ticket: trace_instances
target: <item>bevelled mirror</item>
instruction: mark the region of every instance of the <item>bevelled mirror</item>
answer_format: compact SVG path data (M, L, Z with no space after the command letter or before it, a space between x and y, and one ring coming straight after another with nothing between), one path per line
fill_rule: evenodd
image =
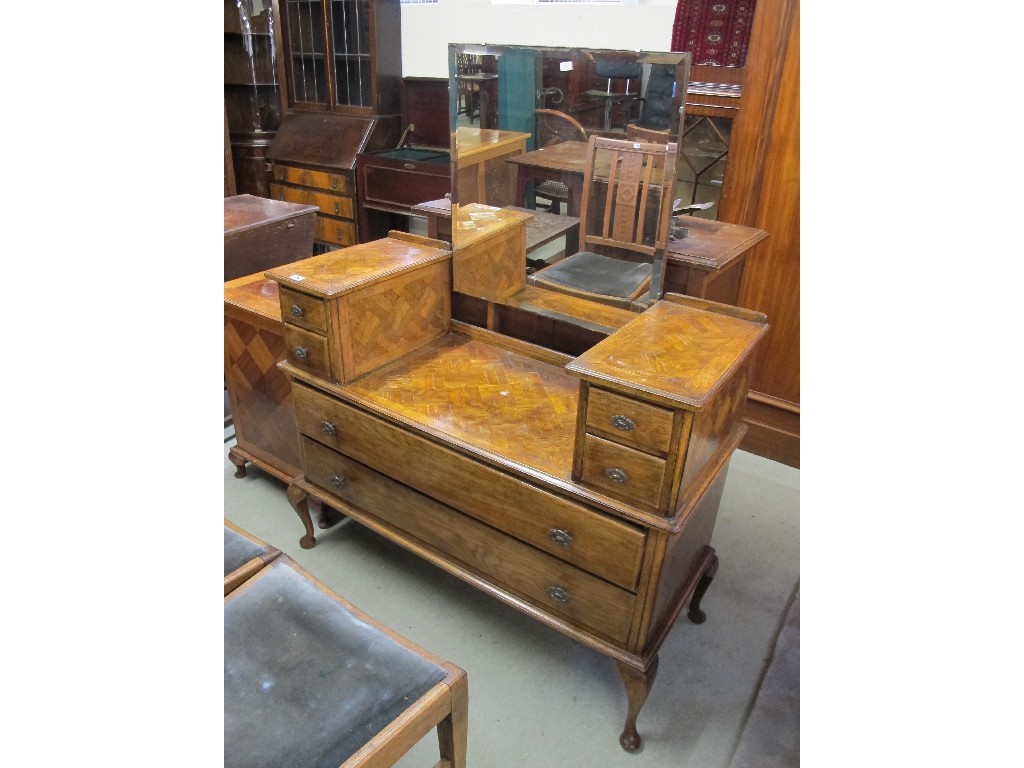
M484 232L528 214L526 286L541 287L540 271L575 253L596 220L626 217L614 204L608 190L628 179L623 169L639 163L644 173L639 202L630 209L633 219L647 226L635 258L642 261L656 231L667 231L677 186L674 151L679 142L686 85L689 79L690 54L604 49L455 44L449 45L449 121L452 134L452 239L457 253L453 266L454 291L494 302L516 303L521 294L518 275L498 276L491 267L471 273L458 257ZM592 146L592 137L666 147L657 158L619 152L618 145ZM649 267L652 278L641 299L624 303L637 312L661 295L664 264ZM549 296L535 291L528 296L534 306ZM589 216L571 233L572 225L586 208ZM557 288L557 280L544 285Z

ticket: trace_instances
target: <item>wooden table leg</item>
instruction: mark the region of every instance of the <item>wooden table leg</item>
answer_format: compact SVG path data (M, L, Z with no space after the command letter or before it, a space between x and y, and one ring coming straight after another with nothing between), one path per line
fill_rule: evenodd
M636 729L636 721L639 713L653 685L658 668L659 658L656 654L647 670L640 670L621 661L617 661L618 670L625 687L628 700L628 711L623 731L619 739L621 747L628 752L638 752L642 746L642 741Z
M299 542L302 548L307 549L314 547L316 543L313 524L308 505L309 493L294 481L287 487L286 497L303 524L306 532Z

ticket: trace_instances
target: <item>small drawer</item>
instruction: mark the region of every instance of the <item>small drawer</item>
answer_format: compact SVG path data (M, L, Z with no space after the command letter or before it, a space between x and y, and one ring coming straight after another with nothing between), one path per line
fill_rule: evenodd
M480 575L549 614L565 617L619 643L627 642L636 602L635 595L521 542L406 486L346 456L305 437L302 441L305 475L310 482L374 518L384 521L409 536L444 554L469 572Z
M673 422L672 411L593 387L590 387L587 399L586 423L588 431L598 433L612 441L650 453L666 456L670 446Z
M293 167L275 164L273 172L273 181L316 188L340 194L352 194L353 186L347 176L341 174Z
M355 226L352 222L321 215L316 218L316 240L342 246L348 246L356 244L356 233Z
M290 324L285 324L285 338L288 362L329 379L331 378L331 370L328 343L325 337L310 332Z
M594 435L586 434L580 483L600 489L615 498L657 510L666 473L666 461L650 455L603 439Z
M327 328L325 306L321 299L280 286L279 293L281 316L285 322L301 326L304 328L326 334Z

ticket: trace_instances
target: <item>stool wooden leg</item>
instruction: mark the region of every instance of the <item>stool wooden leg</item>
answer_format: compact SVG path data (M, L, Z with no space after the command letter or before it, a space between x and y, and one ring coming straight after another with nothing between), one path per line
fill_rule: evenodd
M441 760L437 765L455 768L466 768L467 739L468 735L468 681L464 671L458 670L458 675L450 684L452 707L452 713L438 724L437 729ZM457 668L445 665L450 672Z
M287 487L286 497L303 524L306 532L299 542L301 547L307 549L311 548L316 545L313 524L308 505L309 495L304 489L293 482Z
M658 669L659 658L656 654L647 670L639 670L632 666L620 661L617 662L619 673L625 687L628 700L628 710L625 725L619 740L622 748L628 752L635 752L640 750L642 746L642 741L636 729L636 721L639 713L651 689Z
M706 619L706 614L700 607L700 603L718 570L719 560L717 555L714 555L705 569L691 599L687 615L690 621L697 624L702 624Z

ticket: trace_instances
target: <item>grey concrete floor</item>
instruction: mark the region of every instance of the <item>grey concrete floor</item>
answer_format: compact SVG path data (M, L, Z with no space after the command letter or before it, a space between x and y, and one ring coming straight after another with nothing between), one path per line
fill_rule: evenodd
M735 752L800 575L799 470L740 451L732 460L712 543L722 563L702 606L709 617L704 625L693 625L682 615L661 649L658 676L637 723L645 747L637 754L626 754L617 743L626 711L626 698L614 662L503 604L350 520L317 535L317 547L304 551L297 543L304 529L285 499L284 484L250 465L247 478L235 478L226 454L234 440L227 440L224 451L224 516L285 552L339 594L397 632L468 671L470 692L468 757L471 768L502 768L514 766L672 767L728 768ZM433 765L437 759L436 739L429 734L399 762L400 768Z

